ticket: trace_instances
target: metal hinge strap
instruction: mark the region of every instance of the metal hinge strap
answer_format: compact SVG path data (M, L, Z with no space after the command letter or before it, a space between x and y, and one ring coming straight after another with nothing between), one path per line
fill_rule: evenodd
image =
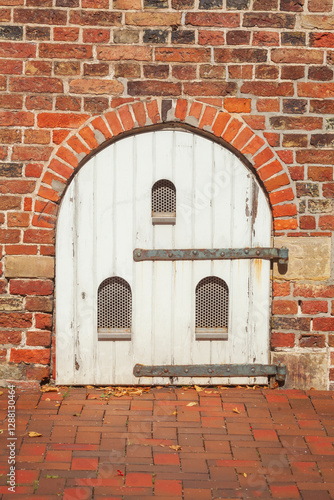
M217 249L150 249L152 250L136 248L133 253L133 257L135 261L164 261L187 260L209 260L244 259L264 259L277 260L281 264L286 264L288 260L288 250L285 246L281 248L261 247L249 248L236 249L232 248L224 249L223 248Z
M133 373L136 377L242 377L275 376L277 381L284 382L286 375L286 366L281 363L277 365L249 364L237 364L221 365L217 364L203 365L161 365L157 366L137 364L134 366Z

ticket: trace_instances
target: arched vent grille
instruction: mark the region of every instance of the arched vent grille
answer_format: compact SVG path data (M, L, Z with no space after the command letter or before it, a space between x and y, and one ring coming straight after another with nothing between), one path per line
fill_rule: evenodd
M152 190L152 214L156 213L160 213L175 214L176 210L176 190L174 185L171 181L163 179L158 181L153 185Z
M131 329L132 305L132 299L131 288L128 282L120 277L111 277L104 280L100 285L98 291L98 328L111 329Z
M202 329L220 329L228 327L228 303L229 293L227 284L220 278L211 276L203 279L197 284L195 293L196 295L196 302L195 327Z

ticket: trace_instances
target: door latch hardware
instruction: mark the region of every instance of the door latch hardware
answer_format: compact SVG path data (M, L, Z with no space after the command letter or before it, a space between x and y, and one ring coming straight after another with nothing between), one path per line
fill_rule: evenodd
M278 382L284 382L286 377L286 366L280 362L278 365L250 364L236 364L188 365L157 365L157 366L137 364L134 366L133 373L135 377L255 377L264 376L275 377Z
M288 261L288 250L285 246L281 248L261 247L249 248L236 249L232 248L224 249L154 249L150 250L137 248L133 251L133 257L135 261L164 261L187 260L217 260L240 259L258 259L277 260L281 264L286 264Z

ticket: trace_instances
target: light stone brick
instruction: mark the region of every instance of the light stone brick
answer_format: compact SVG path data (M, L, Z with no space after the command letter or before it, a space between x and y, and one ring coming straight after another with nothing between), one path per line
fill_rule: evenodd
M274 279L291 280L324 280L330 278L331 272L331 239L328 237L276 237L274 246L278 248L285 246L289 249L289 257L287 266L282 266L274 263Z
M5 256L5 276L8 278L54 278L54 261L53 257L43 256Z

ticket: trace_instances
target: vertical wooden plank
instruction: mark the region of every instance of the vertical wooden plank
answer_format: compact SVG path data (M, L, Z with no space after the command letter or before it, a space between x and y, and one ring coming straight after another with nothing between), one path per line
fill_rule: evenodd
M114 197L115 201L114 208L114 272L116 276L120 276L129 283L133 294L133 209L134 185L136 173L134 170L134 158L133 137L129 137L124 140L119 141L113 145L114 154L113 161L115 165ZM132 341L115 341L116 384L128 384L133 382L134 378L132 374L133 350L133 346Z
M96 308L94 297L95 272L94 203L95 168L96 158L93 158L78 174L76 180L74 194L76 202L76 215L75 252L76 268L75 297L76 307L75 311L74 364L75 368L74 375L74 383L85 384L95 381L96 353L97 342L94 334L96 327L94 319Z
M193 240L192 243L193 248L212 248L213 236L212 209L213 169L213 143L199 136L194 136L194 153L193 158L194 172L193 185L194 207L192 221ZM200 341L194 340L193 345L193 364L206 364L210 363L210 347L211 341ZM212 269L212 261L207 260L205 261L193 261L193 294L195 294L197 284L204 278L211 275ZM205 385L210 383L210 377L206 378L194 378L193 383ZM195 311L192 312L193 316L195 316Z
M153 230L151 214L151 191L153 183L153 133L146 133L134 137L134 159L135 163L134 168L136 170L134 208L134 239L133 248L153 248ZM153 299L152 290L153 262L133 262L134 275L133 298L133 348L134 356L132 362L132 368L137 363L150 365L153 364L154 354L152 347L154 344L154 334L152 320L152 309ZM144 378L135 379L135 383L148 384L153 384L153 378Z
M231 200L232 194L232 181L233 171L231 168L232 154L215 143L214 148L213 194L212 204L213 232L212 248L229 248L233 245L231 239L232 233ZM227 364L229 361L229 351L233 336L231 332L231 322L229 318L228 325L228 340L210 341L210 363L215 364ZM231 260L224 260L222 261L212 261L212 275L217 276L224 280L228 286L230 295L231 291ZM212 377L211 384L225 384L225 379ZM231 306L229 303L229 315L231 318Z
M194 285L192 275L192 261L175 261L174 266L174 303L173 326L174 337L173 340L173 353L172 360L175 365L193 363L192 353L195 331L194 304ZM179 131L175 135L174 155L176 196L175 248L191 248L193 243L192 236L192 217L194 201L193 182L193 134ZM172 383L179 384L189 384L189 378L184 378L180 377Z
M56 285L55 289L56 297L56 384L74 384L74 325L74 290L73 285L75 278L75 265L73 261L74 244L75 218L74 181L72 181L64 196L61 205L58 218L56 240L56 256L57 260Z
M235 260L231 262L231 321L232 332L230 355L230 363L241 363L252 362L249 359L249 297L250 263L248 260ZM251 243L251 221L250 217L251 207L251 185L250 174L235 156L232 161L233 175L232 200L232 247L237 248L250 247ZM246 380L241 378L233 378L230 383L237 384L246 383Z
M153 313L154 335L153 340L154 360L154 364L170 364L172 360L172 351L173 325L172 321L173 311L173 283L174 275L172 262L153 262ZM160 131L154 133L153 141L154 167L154 182L163 179L174 181L173 174L173 139L174 135L172 131ZM153 228L153 248L173 248L174 240L173 241L174 226L170 225L155 225ZM166 383L166 379L155 378L154 383Z
M251 284L250 291L250 333L251 337L250 350L250 358L257 363L269 363L269 323L270 301L270 261L262 260L252 260L250 270L250 280ZM267 199L254 178L252 188L253 192L252 223L252 246L270 246L271 241L271 215ZM257 383L266 383L267 379L262 377L254 380Z
M95 186L94 207L95 243L96 277L94 293L94 299L96 305L98 288L102 281L114 275L114 233L113 226L115 217L114 208L115 176L115 165L113 159L113 148L109 147L101 151L96 157L97 161L95 168L96 182ZM108 340L97 340L96 384L114 384L116 379L115 374L116 367L115 356L115 342ZM97 320L95 315L95 329L93 335L97 339Z

